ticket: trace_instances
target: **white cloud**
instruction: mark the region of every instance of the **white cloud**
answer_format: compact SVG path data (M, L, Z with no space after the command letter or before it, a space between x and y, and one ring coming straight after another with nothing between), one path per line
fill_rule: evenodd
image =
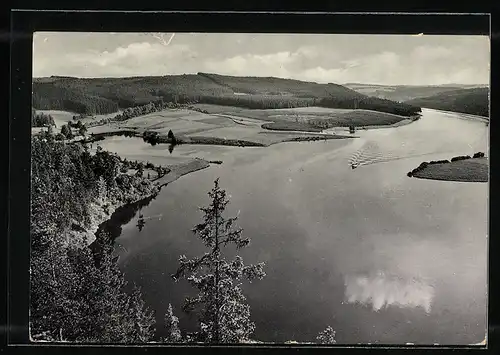
M377 36L364 39L354 36L348 38L343 36L314 38L297 36L262 36L252 45L237 45L237 41L249 44L256 36L247 37L236 34L229 39L220 35L177 34L172 42L173 34L162 34L163 42L149 34L119 34L107 37L103 34L43 34L35 34L33 71L35 76L66 75L88 77L100 77L181 74L202 71L245 76L272 76L312 81L341 83L352 82L417 85L422 84L439 84L455 82L475 84L488 82L489 74L488 40L466 37L458 40L421 36L414 45L415 36L406 38ZM219 37L219 46L209 45ZM46 43L43 38L50 38Z
M446 48L442 46L435 46L424 45L416 47L411 54L417 59L429 60L436 59L446 59L453 55L453 50Z
M74 53L68 53L59 57L54 56L51 58L43 57L38 59L35 54L34 67L34 73L39 76L50 75L55 75L52 73L46 73L55 63L59 63L60 70L58 75L68 75L94 77L156 75L163 75L174 72L183 74L182 63L195 58L197 54L189 46L178 44L173 44L166 46L161 43L138 42L122 47L118 47L111 51L103 51L89 50L82 52Z
M291 73L286 68L294 59L289 52L279 52L275 53L262 55L255 55L249 54L236 56L222 60L207 60L203 65L206 70L209 71L222 74L242 76L270 76L289 77Z

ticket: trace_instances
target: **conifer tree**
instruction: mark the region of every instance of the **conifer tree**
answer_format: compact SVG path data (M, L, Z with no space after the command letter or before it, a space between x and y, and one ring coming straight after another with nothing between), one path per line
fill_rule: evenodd
M317 338L316 338L319 343L324 344L336 344L336 338L335 340L336 333L331 326L328 326L327 328L318 334Z
M253 265L245 265L241 257L237 256L232 260L227 260L222 253L221 248L231 244L240 249L249 245L250 239L242 237L242 229L234 226L237 217L225 218L223 214L229 201L226 196L226 191L219 187L219 179L215 179L213 188L208 194L211 201L209 206L200 208L204 215L202 222L194 227L192 231L197 235L209 250L203 256L189 259L184 254L179 258L180 265L173 279L184 278L199 291L195 297L187 297L183 308L185 312L198 311L199 331L190 336L196 342L221 343L236 343L248 340L256 327L250 319L250 308L241 289L241 281L244 277L250 282L255 279L262 279L265 275L263 269L264 263Z
M143 343L149 342L153 339L155 331L154 324L155 326L155 320L153 312L149 310L142 298L141 290L135 285L131 297L131 305L132 319L135 325L135 330L134 335L136 339L136 342Z
M61 133L68 139L74 138L73 137L73 136L71 128L70 129L69 125L63 125L61 128Z
M181 342L182 338L180 330L178 324L179 322L178 317L174 316L172 307L170 302L164 319L165 323L165 326L167 330L167 335L164 340L164 342L171 343L176 343Z

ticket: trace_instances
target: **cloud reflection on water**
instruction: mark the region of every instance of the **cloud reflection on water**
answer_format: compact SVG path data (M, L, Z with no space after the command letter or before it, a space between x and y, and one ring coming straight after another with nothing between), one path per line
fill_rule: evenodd
M416 278L404 279L387 275L382 272L379 272L373 275L363 276L364 275L348 276L345 277L345 296L348 303L359 303L363 305L372 305L374 312L390 306L394 306L404 308L416 308L420 307L430 314L432 302L434 297L434 288L425 282Z

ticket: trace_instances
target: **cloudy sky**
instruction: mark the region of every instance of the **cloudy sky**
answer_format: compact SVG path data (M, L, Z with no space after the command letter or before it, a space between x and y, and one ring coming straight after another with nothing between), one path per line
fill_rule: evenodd
M351 82L382 84L431 85L456 83L465 84L489 84L489 68L490 58L488 37L478 36L336 35L324 34L263 34L153 33L89 33L37 32L34 37L33 75L37 77L54 75L84 77L117 77L180 74L203 72L247 76L273 76L318 82L347 83Z

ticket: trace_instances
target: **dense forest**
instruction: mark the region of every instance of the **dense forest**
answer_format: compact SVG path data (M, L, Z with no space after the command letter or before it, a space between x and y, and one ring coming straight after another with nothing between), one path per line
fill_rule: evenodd
M125 292L125 281L110 253L111 244L105 249L98 260L88 246L88 230L114 206L133 201L156 193L157 189L152 182L145 179L120 173L120 158L102 150L93 155L82 145L55 141L50 134L32 137L31 273L30 335L35 340L93 342L142 342L151 340L154 334L152 313L145 307L137 287L130 293ZM107 236L101 235L99 239L103 240Z
M450 91L423 98L419 98L405 102L423 107L434 109L457 112L481 116L485 117L489 117L489 88L473 88L471 89L465 89Z
M64 86L57 86L50 83L37 83L36 80L33 84L33 107L40 110L60 110L74 112L88 115L112 113L118 111L118 103L101 96L89 94L85 88L73 88Z
M177 104L205 103L256 109L305 107L310 106L320 106L334 108L361 108L403 115L412 116L420 112L420 108L407 104L367 96L340 85L332 84L322 84L277 78L232 77L212 74L200 73L196 75L177 75L156 77L108 78L84 79L63 77L39 78L33 81L33 106L37 109L54 109L70 111L82 114L104 114L116 112L119 108L123 109L162 101Z

